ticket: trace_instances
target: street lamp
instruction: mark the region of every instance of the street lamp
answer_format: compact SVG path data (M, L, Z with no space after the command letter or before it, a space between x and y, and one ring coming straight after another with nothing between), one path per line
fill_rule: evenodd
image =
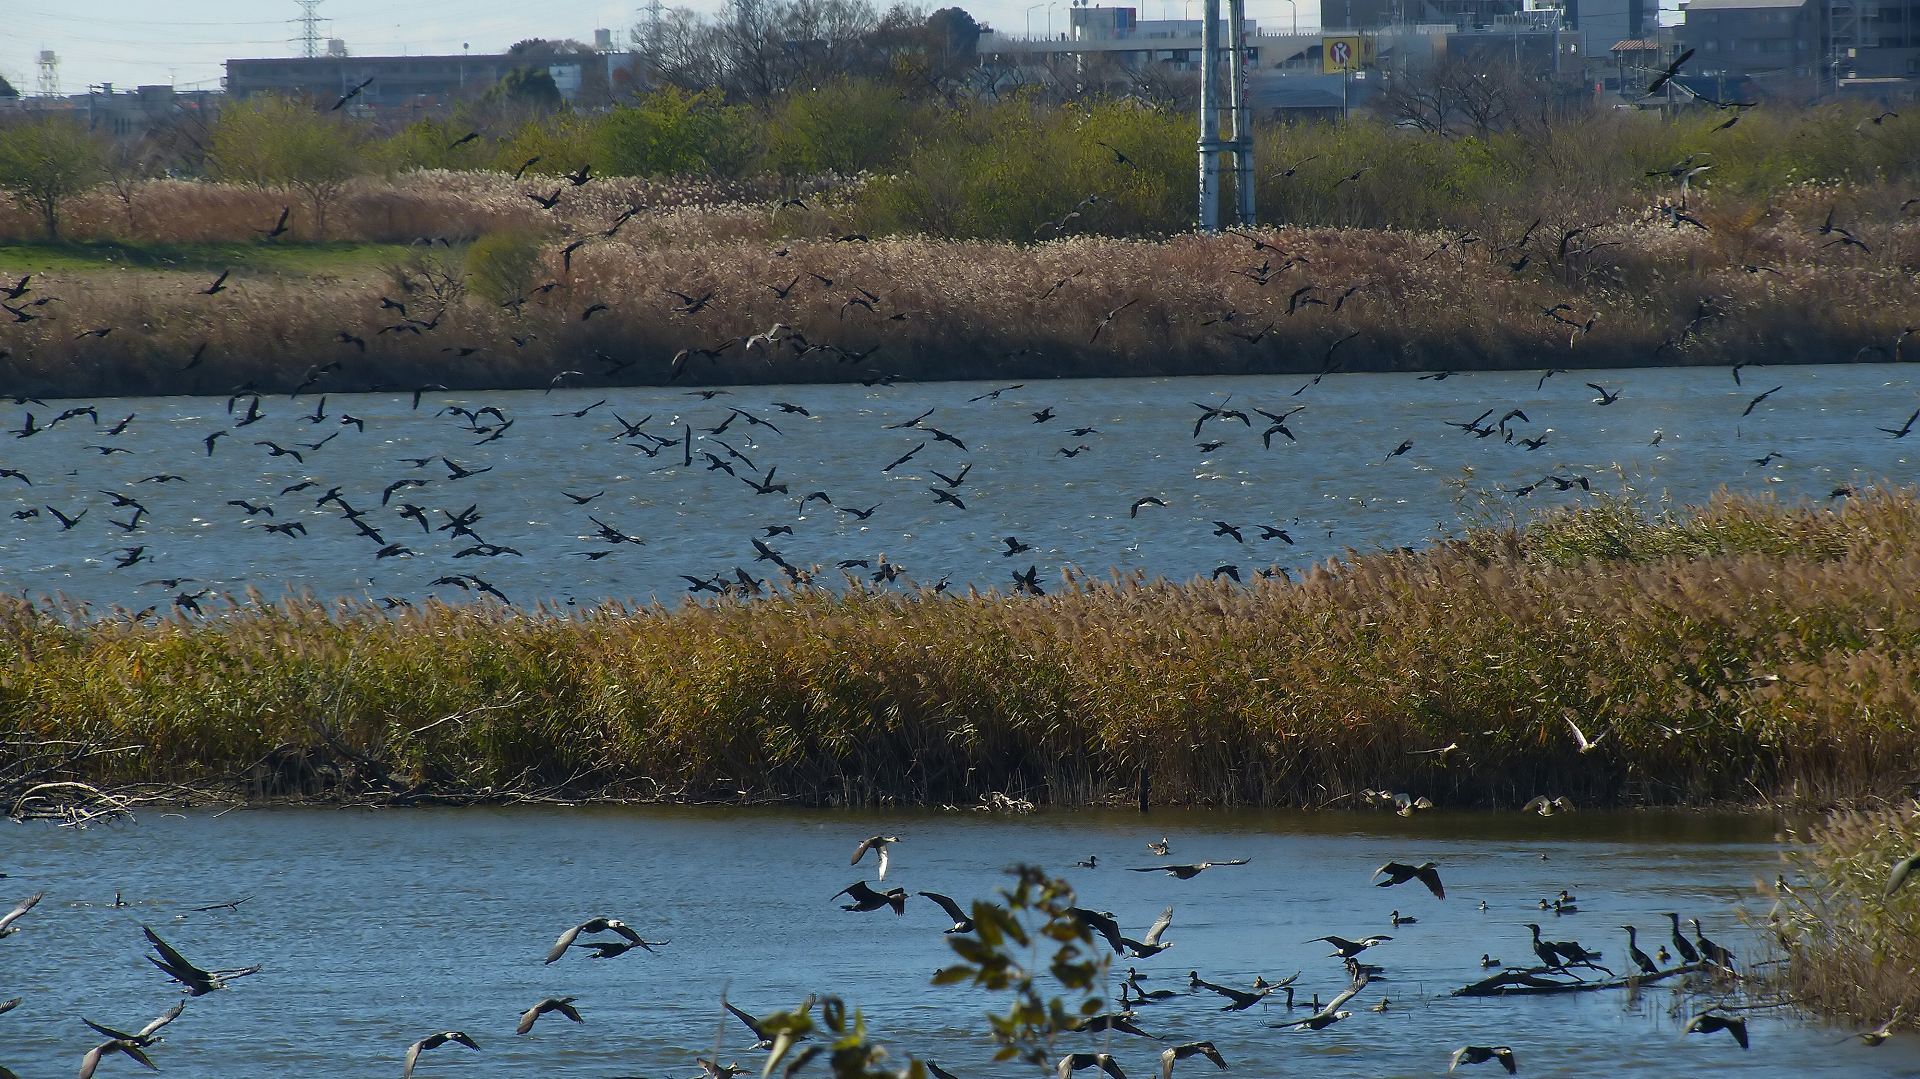
M1048 39L1052 40L1051 19L1051 15L1052 11L1056 6L1060 6L1057 0L1046 5L1046 22Z
M1046 6L1045 0L1041 0L1043 2L1034 4L1026 8L1026 36L1030 41L1031 37L1031 12Z
M1290 9L1292 18L1292 36L1297 37L1299 32L1298 28L1297 7L1295 0L1285 0Z

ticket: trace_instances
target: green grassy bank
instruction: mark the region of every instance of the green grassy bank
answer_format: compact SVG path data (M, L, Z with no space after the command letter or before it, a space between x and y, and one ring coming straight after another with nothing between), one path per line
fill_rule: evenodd
M1920 752L1920 495L1904 491L1863 497L1836 511L1727 499L1677 518L1648 520L1618 502L1556 516L1521 531L1488 530L1422 552L1362 555L1251 588L1157 582L1092 583L1045 598L802 592L760 602L574 614L440 606L397 612L293 603L238 608L205 620L71 622L16 600L0 611L0 787L53 776L106 784L169 782L248 793L389 797L397 791L553 791L575 796L961 804L998 790L1060 805L1132 798L1144 768L1156 802L1353 807L1368 788L1426 796L1442 807L1517 806L1537 795L1569 797L1576 805L1745 803L1828 804L1895 788ZM1598 746L1579 753L1567 721L1573 718Z

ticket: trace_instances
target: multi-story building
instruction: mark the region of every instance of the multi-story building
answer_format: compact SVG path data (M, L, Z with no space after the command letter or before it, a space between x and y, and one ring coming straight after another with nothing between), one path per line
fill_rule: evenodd
M260 93L334 100L362 83L368 83L355 97L355 108L380 112L437 108L484 93L515 69L526 66L525 61L501 53L417 56L343 56L230 59L226 62L226 90L237 101Z
M1829 0L1835 79L1920 79L1920 0Z
M1681 47L1696 50L1690 66L1695 74L1751 80L1758 86L1795 86L1825 77L1828 54L1827 0L1692 0L1684 6L1685 22L1677 31Z

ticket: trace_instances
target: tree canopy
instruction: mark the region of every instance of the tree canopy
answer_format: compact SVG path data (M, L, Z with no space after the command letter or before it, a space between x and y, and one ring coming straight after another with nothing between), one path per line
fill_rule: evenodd
M65 200L92 187L104 172L105 152L103 144L84 127L69 118L48 116L9 126L0 140L0 191L41 215L48 239L59 239L59 208Z
M328 208L346 182L363 170L361 137L357 129L339 120L336 115L317 111L298 101L267 96L231 102L222 110L212 134L210 155L219 178L263 185L291 187L306 195L311 205L317 237L324 238Z

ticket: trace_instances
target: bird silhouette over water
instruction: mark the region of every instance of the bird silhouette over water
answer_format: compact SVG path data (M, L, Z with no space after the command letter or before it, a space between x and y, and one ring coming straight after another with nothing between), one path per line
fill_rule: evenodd
M863 881L856 881L830 898L848 897L852 902L841 906L843 910L854 912L870 912L891 906L897 915L903 915L907 894L904 888L894 888L884 892L877 891Z
M1195 863L1142 867L1129 867L1129 871L1138 872L1164 872L1178 879L1189 880L1210 868L1246 865L1250 860L1246 858Z
M531 1031L535 1023L541 1016L552 1013L557 1013L577 1024L584 1021L573 1005L577 998L569 996L560 998L550 997L544 998L522 1013L515 1029L515 1035L524 1035Z
M421 1053L439 1048L450 1043L455 1043L477 1051L480 1047L477 1042L463 1031L454 1030L436 1033L412 1043L407 1051L402 1079L410 1079Z
M667 945L667 941L645 941L639 933L623 921L603 916L597 916L568 929L559 936L543 960L544 964L551 964L562 958L569 949L573 948L581 935L611 932L624 939L630 947L639 947L651 953L657 947ZM580 942L580 947L595 947L595 942Z
M143 933L159 957L148 956L148 960L171 979L183 985L190 996L201 996L226 987L230 981L259 972L258 966L226 970L209 971L198 967L189 961L179 952L156 935L150 927L143 926Z
M955 900L943 894L927 891L916 893L934 902L943 910L952 921L952 926L943 932L947 934L965 934L974 932L975 922L966 914Z
M1377 887L1387 887L1402 884L1417 879L1429 889L1436 898L1445 899L1445 891L1438 873L1436 864L1430 861L1415 865L1389 861L1374 873ZM1377 880L1383 875L1387 876L1385 880Z

